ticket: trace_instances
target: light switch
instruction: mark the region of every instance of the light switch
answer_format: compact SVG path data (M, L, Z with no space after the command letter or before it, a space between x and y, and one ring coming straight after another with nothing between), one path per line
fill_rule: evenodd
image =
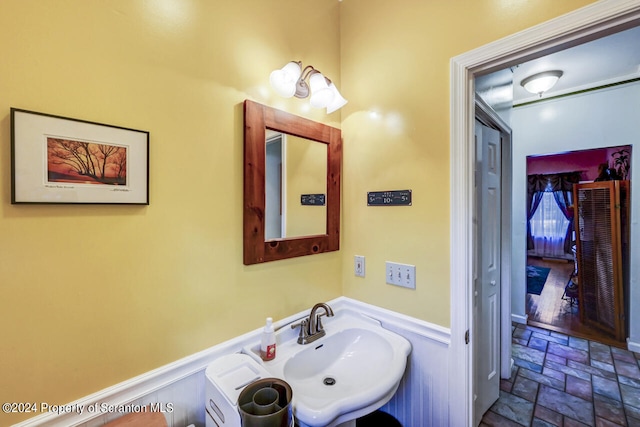
M416 281L415 277L416 271L415 265L404 264L386 261L386 283L389 284L408 288L415 289L416 285Z

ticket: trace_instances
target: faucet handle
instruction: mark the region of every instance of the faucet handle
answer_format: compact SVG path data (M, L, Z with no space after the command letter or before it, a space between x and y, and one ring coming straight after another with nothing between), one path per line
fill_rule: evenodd
M308 336L308 319L305 318L298 322L291 325L291 328L294 329L299 326L300 326L300 330L298 339L298 343L302 343Z
M328 314L326 313L321 313L316 316L316 329L318 332L324 329L323 328L323 327L321 319L322 316L326 316Z

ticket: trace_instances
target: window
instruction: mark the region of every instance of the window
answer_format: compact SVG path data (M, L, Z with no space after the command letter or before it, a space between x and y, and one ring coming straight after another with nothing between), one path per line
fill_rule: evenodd
M534 242L534 249L529 251L530 255L561 258L566 258L567 256L564 251L564 239L569 223L555 201L553 192L546 191L543 195L542 199L530 222L531 226L531 232Z

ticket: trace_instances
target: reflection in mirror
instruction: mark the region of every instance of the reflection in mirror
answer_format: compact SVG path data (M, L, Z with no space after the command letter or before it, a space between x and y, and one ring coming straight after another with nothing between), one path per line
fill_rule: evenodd
M243 263L247 265L339 250L340 218L340 186L342 143L341 130L301 117L247 100L244 103L244 162Z
M265 241L270 240L315 235L326 234L326 203L318 202L312 203L306 200L312 196L326 198L327 154L327 145L293 135L267 130L266 138L265 185Z

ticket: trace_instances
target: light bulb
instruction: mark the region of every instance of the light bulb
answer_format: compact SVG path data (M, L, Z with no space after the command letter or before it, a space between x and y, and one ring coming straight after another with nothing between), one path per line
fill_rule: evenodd
M296 90L296 84L301 74L301 68L299 64L295 62L290 62L281 69L275 70L270 74L270 83L274 90L282 97L289 98L295 94Z
M311 92L310 103L314 108L324 108L328 106L334 98L334 94L329 87L325 78L321 73L315 71L309 78L309 84Z

